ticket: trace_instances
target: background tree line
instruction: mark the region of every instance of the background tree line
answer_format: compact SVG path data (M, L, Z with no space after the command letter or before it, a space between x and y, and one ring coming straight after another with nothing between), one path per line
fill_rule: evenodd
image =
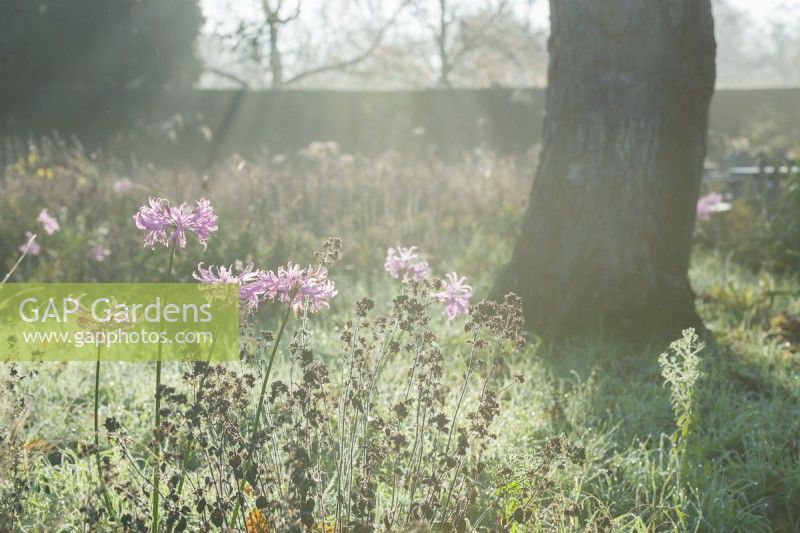
M19 87L53 86L66 87L203 87L380 89L442 87L543 86L547 78L547 7L542 0L176 0L166 2L155 0L9 0L3 4L0 20L0 85ZM799 10L787 4L770 15L765 23L756 24L730 0L713 0L718 46L718 86L767 86L800 84L800 25L796 24Z

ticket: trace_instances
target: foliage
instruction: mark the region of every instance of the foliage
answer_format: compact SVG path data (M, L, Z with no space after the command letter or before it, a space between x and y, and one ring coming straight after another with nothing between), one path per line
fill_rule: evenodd
M729 254L738 262L756 271L760 269L789 274L800 272L800 172L797 165L797 125L794 121L782 122L787 117L767 115L746 125L745 135L730 138L718 132L710 132L711 149L725 165L740 166L756 166L761 174L744 176L741 182L716 188L715 193L720 193L731 202L729 210L699 218L696 230L696 242L702 246Z
M26 87L60 86L87 88L179 85L190 86L197 79L201 65L194 52L194 43L202 23L202 17L198 3L194 0L75 0L67 2L56 0L14 0L4 3L4 15L0 21L0 48L4 53L4 60L0 69L0 78L5 86Z
M681 451L686 450L686 440L693 428L698 422L698 415L696 394L698 381L702 380L704 375L701 369L701 360L698 355L705 347L704 343L700 342L696 333L692 328L682 331L682 338L671 343L668 352L662 353L659 357L659 363L665 383L671 387L671 401L676 423L678 429L675 435L674 440Z
M413 283L402 289L389 314L372 316L373 301L363 298L341 332L342 354L325 362L311 348L311 320L303 319L296 326L293 340L285 354L287 373L270 384L263 425L250 441L247 419L251 419L253 391L261 385L263 352L280 339L269 333L261 334L252 351L244 354L249 363L242 372L219 365L196 364L185 370L178 386L165 388L164 424L159 428L167 443L165 475L169 479L165 502L166 526L177 530L228 526L246 529L246 516L279 531L327 526L339 531L366 531L382 524L391 529L420 522L464 529L457 523L475 515L482 498L467 481L488 478L485 461L487 441L494 438L491 423L498 411L498 365L504 364L508 340L518 344L518 329L495 329L493 324L518 324L519 302L478 305L486 314L477 314L470 322L464 357L467 365L462 392L456 405L448 403L442 380L443 362L436 335L431 332L429 286ZM124 524L144 523L150 510L146 484L132 493L128 483L118 487L112 480L111 488L128 495L120 513ZM389 358L407 367L401 395L382 395L388 384L383 373ZM136 442L112 417L105 422L120 451L117 461L125 461ZM479 389L480 394L464 401L467 388ZM238 501L247 514L232 512ZM190 466L183 483L183 469L187 459ZM499 336L491 345L486 334Z
M506 361L498 376L524 374L526 380L499 394L500 409L492 426L497 437L487 441L485 475L471 483L478 491L481 512L470 517L470 526L479 530L560 531L701 530L791 531L800 527L800 510L793 495L800 491L799 438L795 421L800 414L800 358L797 345L775 337L763 322L745 320L748 310L710 299L700 305L705 321L725 346L711 346L704 351L706 380L694 384L695 424L690 434L692 460L680 463L669 435L676 429L669 396L660 375L656 347L633 347L595 338L527 351ZM90 364L72 363L43 367L35 381L30 411L17 443L28 445L20 525L35 530L79 530L88 521L104 520L92 456L82 446L91 436L90 395L85 384L92 370ZM257 328L247 350L257 359L240 367L177 366L166 370L165 423L169 442L182 444L189 435L195 436L184 492L171 512L178 519L197 502L193 484L203 488L205 464L221 465L229 477L240 420L252 420L252 381L260 378L258 356L274 338ZM106 365L101 393L104 415L116 421L103 434L101 455L106 458L114 505L147 510L146 484L136 471L145 468L151 419L145 406L152 397L152 369L142 365ZM350 368L339 332L312 318L314 364L329 367L328 415L336 417L343 383L340 370ZM386 357L380 386L374 391L372 413L394 421L393 406L404 397L410 361L407 346ZM700 255L691 276L700 295L727 279L740 290L758 291L759 277L718 255ZM439 326L442 380L447 392L442 410L451 418L464 375L463 340L458 328ZM242 490L249 525L279 513L259 510L258 492L278 466L267 457L276 449L270 440L291 438L290 424L277 432L265 431L268 447L259 453L259 481ZM360 336L372 346L379 316L394 313L383 297L361 319L355 310L339 315L340 320L357 319L370 321ZM778 276L772 309L800 313L799 301L786 294L798 282ZM275 379L287 384L294 374L296 387L303 383L298 356L282 349ZM170 445L165 456L165 487L179 468L183 447ZM322 444L334 453L320 467L335 471L338 438ZM480 391L475 375L463 405L477 405ZM273 404L276 409L292 405L291 396L279 390ZM205 488L208 520L219 493ZM414 421L407 418L402 434L410 437ZM219 462L216 439L227 435ZM198 379L211 370L206 386L199 387ZM386 279L390 285L381 289L400 288L400 281ZM205 447L200 435L216 435ZM237 494L229 480L224 495ZM376 490L381 505L392 501ZM338 432L337 424L319 430ZM393 470L377 471L380 480ZM413 344L405 334L401 344ZM271 425L280 422L270 413Z
M0 531L11 531L24 510L25 496L30 487L29 472L29 451L37 446L23 443L23 433L26 420L30 413L30 384L36 377L37 371L21 372L13 363L3 369L1 385L4 393L0 398Z
M800 173L795 172L787 175L783 179L778 181L772 205L766 205L766 199L748 201L743 199L734 202L729 211L715 214L705 221L698 221L697 232L697 240L701 245L731 254L737 261L756 270L765 267L773 271L789 273L800 272Z
M770 256L776 269L783 272L800 272L800 173L795 173L789 177L778 199L778 206L769 222L769 230Z
M414 243L434 254L430 258L434 268L453 258L448 269L463 270L462 266L483 263L498 265L509 255L535 159L502 158L482 151L466 155L462 161L451 165L434 158L404 158L393 152L374 158L343 153L335 143L314 143L296 154L264 156L251 160L235 157L211 169L202 181L188 168L128 164L101 154L92 154L59 138L15 145L9 151L0 187L0 271L9 269L28 230L39 234L40 256L26 258L14 280L127 281L162 279L165 265L150 261L135 232L130 231L130 216L148 197L162 195L170 199L208 197L216 207L221 220L218 242L201 259L208 264L227 264L235 259L267 264L309 260L309 250L333 233L349 244L341 275L357 277L360 283L370 284L381 271L386 247ZM36 218L44 207L61 222L62 232L44 235ZM110 249L111 255L103 262L94 261L89 252L98 244ZM195 264L200 261L199 250L185 250L180 259ZM183 272L177 279L187 279L190 272Z

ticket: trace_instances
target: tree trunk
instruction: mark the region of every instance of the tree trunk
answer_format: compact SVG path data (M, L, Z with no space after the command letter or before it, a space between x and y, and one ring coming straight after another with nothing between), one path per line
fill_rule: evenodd
M283 87L283 67L281 54L278 43L278 39L280 28L280 22L275 14L270 13L268 18L269 30L270 54L271 89L279 89Z
M448 31L450 24L448 20L448 9L447 0L439 0L440 15L439 26L439 30L436 36L436 43L439 54L440 66L439 78L438 82L441 87L451 88L450 75L451 67L450 57L448 49Z
M643 334L672 334L683 327L700 325L687 275L697 200L705 155L708 114L715 78L715 45L710 0L551 0L550 56L543 149L518 243L496 289L515 291L525 302L528 327L545 337L561 337L597 326L607 331Z

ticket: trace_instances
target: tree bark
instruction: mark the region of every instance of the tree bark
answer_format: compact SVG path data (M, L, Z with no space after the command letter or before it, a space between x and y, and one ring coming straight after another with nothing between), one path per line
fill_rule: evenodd
M715 78L715 45L710 0L551 0L550 54L543 147L521 233L511 261L496 286L497 292L512 290L524 299L529 329L545 337L563 337L588 329L649 335L673 334L684 327L700 325L687 275L696 207L705 154L708 114Z

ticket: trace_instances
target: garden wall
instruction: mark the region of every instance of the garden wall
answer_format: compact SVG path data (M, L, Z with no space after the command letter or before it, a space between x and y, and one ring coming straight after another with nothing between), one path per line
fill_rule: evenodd
M496 89L476 90L469 89L374 92L319 91L315 90L273 91L201 90L184 91L136 90L0 89L0 137L36 136L57 131L64 137L74 136L90 148L101 146L160 156L198 158L207 163L219 155L234 151L249 153L267 147L272 154L298 149L315 140L336 140L344 151L375 153L391 148L406 152L421 152L434 149L449 157L479 146L503 153L520 153L541 140L541 123L544 106L543 89ZM800 121L800 89L717 90L712 104L711 129L716 132L737 136L755 123L768 118L784 131L796 130Z

